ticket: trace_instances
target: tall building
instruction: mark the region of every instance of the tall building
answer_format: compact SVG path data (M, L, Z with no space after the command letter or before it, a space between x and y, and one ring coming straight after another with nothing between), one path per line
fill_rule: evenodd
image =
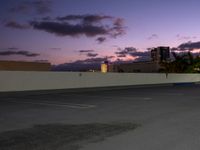
M151 50L151 57L153 62L159 62L157 63L169 61L170 57L170 48L168 47L158 47Z

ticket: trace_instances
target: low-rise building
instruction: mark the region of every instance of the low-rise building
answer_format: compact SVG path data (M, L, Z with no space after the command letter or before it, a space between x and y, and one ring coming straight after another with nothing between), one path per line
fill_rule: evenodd
M161 69L161 65L160 67L159 63L151 61L146 61L148 62L135 62L131 63L115 64L110 64L108 68L109 68L109 72L142 72L146 73L151 72L159 72L157 71Z
M11 71L50 71L51 69L51 64L47 62L32 62L16 61L0 61L0 70Z

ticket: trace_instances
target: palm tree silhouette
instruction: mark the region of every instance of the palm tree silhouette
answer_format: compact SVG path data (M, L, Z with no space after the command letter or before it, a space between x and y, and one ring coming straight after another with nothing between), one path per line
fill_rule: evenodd
M199 57L194 58L194 57L191 52L189 52L182 54L181 55L174 52L172 52L172 54L175 60L171 62L164 62L160 64L164 67L164 72L169 73L191 73L195 72L194 68L196 65L196 68L199 66L197 65L198 63L200 68L200 59Z

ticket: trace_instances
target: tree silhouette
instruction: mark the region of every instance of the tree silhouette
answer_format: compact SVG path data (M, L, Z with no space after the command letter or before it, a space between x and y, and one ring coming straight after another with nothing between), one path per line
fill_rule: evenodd
M172 54L175 60L171 62L164 62L160 64L164 67L164 68L163 72L170 73L195 73L200 72L200 71L198 71L200 67L200 57L197 56L195 59L191 52L189 52L182 54L178 54L174 52L172 52Z

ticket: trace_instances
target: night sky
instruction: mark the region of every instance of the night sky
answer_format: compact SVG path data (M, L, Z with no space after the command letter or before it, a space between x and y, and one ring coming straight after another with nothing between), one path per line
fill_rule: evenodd
M73 63L96 62L108 59L111 61L117 61L144 60L149 59L149 48L160 46L169 46L178 51L191 51L196 54L200 48L200 8L200 0L1 0L0 11L0 60L46 61L48 61L54 64Z

